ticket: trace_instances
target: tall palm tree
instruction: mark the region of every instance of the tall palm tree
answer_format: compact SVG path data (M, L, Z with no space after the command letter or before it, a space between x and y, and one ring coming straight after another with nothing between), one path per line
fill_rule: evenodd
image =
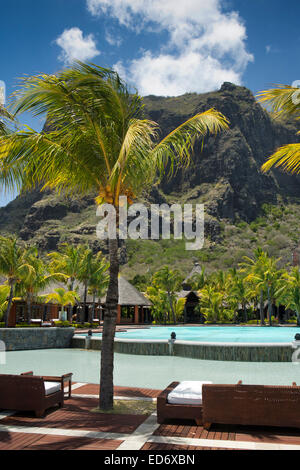
M6 279L6 281L10 289L8 301L6 310L4 316L5 327L8 327L9 317L10 312L15 291L16 284L21 282L22 278L24 275L24 269L28 272L32 269L30 265L24 261L24 251L18 244L17 239L13 238L7 238L0 236L0 272Z
M267 293L268 307L268 315L269 325L272 326L273 305L276 300L278 287L282 278L282 270L278 270L278 261L280 260L268 256L266 252L262 252L257 261L253 266L253 268L248 275L246 279L257 286L257 289Z
M250 284L250 293L252 288L252 298L256 293L256 298L260 297L259 298L260 314L260 323L262 327L265 324L264 311L264 295L265 297L264 286L259 282L257 282L257 278L252 276L254 273L259 274L259 279L261 276L263 271L263 267L265 263L263 260L266 259L267 254L259 247L253 251L253 258L245 256L243 262L239 264L240 268L240 271L246 275L246 279Z
M13 122L14 119L11 113L9 113L7 109L5 109L0 103L0 135L7 135L9 132L8 123Z
M51 131L47 134L28 129L0 138L0 178L7 187L13 186L25 190L42 184L44 189L48 188L69 193L84 194L94 191L98 192L97 205L106 201L115 207L118 217L119 195L128 196L129 203L145 189L152 186L155 178L164 174L168 165L170 175L177 165L188 166L196 138L203 138L208 134L216 134L228 127L228 121L223 115L214 109L199 113L185 122L159 142L158 137L159 126L155 122L141 118L142 100L137 94L131 94L116 72L93 65L78 62L55 75L42 75L25 78L22 86L16 94L13 109L16 115L22 112L31 112L36 116L47 114ZM118 256L118 236L109 238L110 280L107 294L102 343L100 408L111 409L113 405L113 346L117 314L119 261Z
M62 310L62 315L64 312L64 308L69 305L70 305L74 306L76 302L80 300L80 298L77 292L73 291L68 291L62 288L56 288L53 293L48 294L43 297L45 298L47 303L52 302L56 303L61 306Z
M300 273L298 267L294 267L290 273L286 272L283 275L283 279L284 281L282 286L277 290L277 294L284 305L288 308L296 312L297 318L297 326L300 326Z
M96 297L101 298L104 296L108 286L109 279L108 272L109 266L101 252L98 252L96 256L92 260L90 268L90 275L88 281L88 287L93 297L92 311L89 311L89 323L92 323L92 321L95 316Z
M2 319L7 308L8 302L7 300L10 292L10 290L9 286L5 285L1 285L0 288L0 321L2 321Z
M82 253L80 263L80 267L79 271L78 276L79 281L81 281L84 287L83 302L83 311L85 315L85 313L87 302L87 296L88 292L89 282L93 274L95 267L93 260L94 256L93 251L86 245ZM84 321L82 317L81 321Z
M207 321L215 323L219 320L223 319L224 305L224 294L217 289L214 285L207 285L197 293L200 298L201 312Z
M25 264L21 270L20 268L21 277L21 281L17 286L17 292L15 293L26 299L25 300L27 305L27 314L28 322L31 318L31 309L33 301L38 295L40 291L49 285L55 280L64 281L69 277L63 273L54 272L50 274L48 272L47 266L39 256L38 251L36 247L30 247L25 250L22 257Z
M153 276L152 282L154 286L156 286L160 289L164 290L167 294L168 299L170 308L172 315L174 324L176 324L176 315L174 307L174 300L175 293L178 289L182 282L182 276L178 270L171 270L168 266L164 266L164 267L157 271Z
M244 316L244 322L247 323L248 319L247 309L247 305L249 302L249 290L245 277L241 276L241 274L232 277L232 280L230 288L230 295L236 299L237 303L237 304L241 304Z
M296 118L300 118L300 111L299 88L286 85L279 85L275 88L265 90L258 93L259 101L268 105L274 116L278 118L282 118L290 116L294 116ZM265 173L273 167L279 167L288 172L294 174L300 174L300 142L283 146L276 150L268 159L262 168Z
M84 245L78 245L76 246L65 243L59 246L59 250L48 254L50 261L49 267L51 272L63 272L68 278L69 290L73 291L75 281L79 279L79 275L81 267L82 259L83 254L86 248Z

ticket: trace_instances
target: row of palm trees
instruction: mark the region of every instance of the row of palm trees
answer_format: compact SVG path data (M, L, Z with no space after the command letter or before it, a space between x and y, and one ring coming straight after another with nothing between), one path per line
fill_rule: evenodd
M236 322L238 318L238 313L242 312L242 321L247 323L249 314L260 310L260 323L265 325L265 306L267 302L268 322L271 326L274 313L274 306L282 305L295 312L300 325L300 274L298 266L288 270L278 268L279 260L269 256L266 252L259 248L254 251L253 257L245 257L238 269L233 268L226 271L221 270L208 275L203 271L196 274L188 281L192 290L197 292L199 301L196 311L208 322L214 323L221 322ZM177 298L183 278L178 270L173 270L166 266L153 274L151 286L147 288L147 295L153 303L152 315L157 322L164 323L172 319L174 323L184 320L184 313L185 299Z
M84 308L86 305L88 291L93 295L93 307L89 314L91 323L95 313L96 298L101 298L106 292L108 281L108 263L100 251L96 254L86 245L73 246L68 244L61 245L58 251L51 253L44 260L40 255L37 248L20 243L16 238L10 238L0 237L0 275L3 279L3 284L0 288L0 310L3 314L5 326L8 326L9 314L13 300L23 300L27 307L27 317L31 319L32 303L37 302L51 302L58 303L64 312L64 307L68 305L73 306L76 302L81 300ZM59 287L52 293L43 296L39 294L47 287L56 281L66 284L66 289ZM84 299L80 299L75 282L84 284Z

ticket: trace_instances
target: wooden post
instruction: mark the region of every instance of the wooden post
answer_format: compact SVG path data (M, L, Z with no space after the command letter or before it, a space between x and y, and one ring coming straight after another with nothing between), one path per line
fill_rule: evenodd
M134 310L134 323L137 324L139 323L139 312L138 307L139 306L135 305Z
M8 327L15 327L16 325L16 304L14 301L13 303L10 310L8 321Z
M117 319L116 323L119 324L121 323L121 305L118 305L117 310Z

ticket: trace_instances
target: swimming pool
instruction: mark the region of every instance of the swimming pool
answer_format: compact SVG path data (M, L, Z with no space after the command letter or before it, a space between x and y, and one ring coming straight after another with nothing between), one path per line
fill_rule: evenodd
M230 326L226 327L218 326L200 326L198 327L150 327L146 329L130 329L125 332L117 333L115 337L124 339L145 341L148 340L169 340L172 332L176 332L176 339L180 341L184 341L220 343L289 343L293 341L296 333L300 332L300 328L290 327L237 327ZM101 337L101 334L97 333L94 337Z
M115 353L114 385L163 389L172 381L195 380L210 380L216 383L235 383L239 380L249 384L291 385L293 381L300 383L300 363L270 363L211 361L169 356L159 357L159 360L150 356L138 356ZM6 352L6 364L0 364L0 373L11 373L18 374L26 371L33 370L35 374L46 375L59 375L69 372L74 372L73 381L98 384L100 376L100 361L101 353L97 351L89 351L70 349L56 349L52 350L22 351Z

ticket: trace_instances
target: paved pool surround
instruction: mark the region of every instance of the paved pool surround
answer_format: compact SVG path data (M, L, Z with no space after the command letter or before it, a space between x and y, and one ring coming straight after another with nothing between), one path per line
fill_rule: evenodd
M196 359L226 361L253 362L291 362L294 351L292 347L292 343L219 343L206 343L177 340L170 346L169 341L153 340L134 340L115 338L114 347L114 352L133 355L168 356L170 355ZM75 335L72 340L72 348L86 349L86 341L85 337ZM90 341L89 349L94 350L101 350L102 339L93 337Z
M55 328L18 328L0 329L0 341L4 342L6 351L34 350L43 349L53 349L70 348L75 330L75 328Z

